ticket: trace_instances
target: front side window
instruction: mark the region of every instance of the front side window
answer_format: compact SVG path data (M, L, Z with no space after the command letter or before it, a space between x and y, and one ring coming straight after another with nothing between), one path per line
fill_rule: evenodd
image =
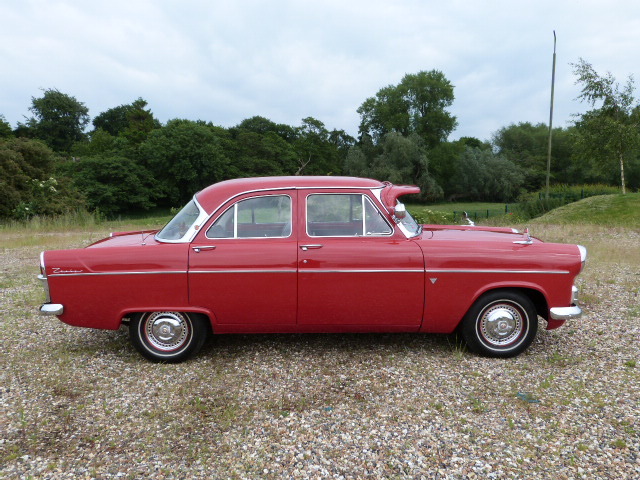
M307 233L311 236L323 237L328 236L338 237L388 235L392 234L392 228L380 212L366 195L358 194L312 194L307 197Z
M205 211L201 209L195 200L191 200L162 230L155 235L155 238L161 241L174 242L189 241L197 231L200 226L206 219L207 215Z
M206 234L208 238L280 238L290 236L292 215L291 198L287 195L272 195L268 196L255 197L239 201L222 214L208 230Z

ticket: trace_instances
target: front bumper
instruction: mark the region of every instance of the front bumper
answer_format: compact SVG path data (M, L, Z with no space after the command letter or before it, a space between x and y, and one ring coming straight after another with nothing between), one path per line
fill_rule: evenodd
M64 306L61 304L46 303L40 306L39 313L42 315L56 315L56 316L64 314Z
M573 319L580 318L582 314L582 309L578 306L572 306L570 307L555 307L550 309L550 315L551 319L564 321Z

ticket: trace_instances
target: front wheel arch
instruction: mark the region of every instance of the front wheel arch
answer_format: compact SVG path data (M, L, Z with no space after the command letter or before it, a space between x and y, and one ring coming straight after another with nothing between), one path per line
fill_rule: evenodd
M465 315L460 325L460 334L471 351L487 356L496 357L510 357L518 355L529 347L536 335L538 328L538 318L537 301L518 289L501 289L488 292L477 299Z

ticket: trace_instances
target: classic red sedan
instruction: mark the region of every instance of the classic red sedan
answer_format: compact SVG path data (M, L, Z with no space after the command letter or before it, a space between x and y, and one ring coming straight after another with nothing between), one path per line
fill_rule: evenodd
M490 356L507 357L522 353L536 336L539 315L550 330L581 315L574 280L585 264L586 248L576 245L546 243L510 228L418 225L397 198L420 191L416 186L398 186L376 180L345 177L311 177L299 176L238 179L220 182L201 191L159 232L118 232L85 248L42 252L40 260L41 276L47 299L39 310L73 326L115 330L128 323L132 344L149 360L168 362L182 361L200 349L209 333L324 332L427 332L452 333L457 329L471 351Z

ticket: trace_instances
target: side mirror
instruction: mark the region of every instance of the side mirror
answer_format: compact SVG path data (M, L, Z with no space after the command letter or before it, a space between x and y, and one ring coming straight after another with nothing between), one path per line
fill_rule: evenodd
M394 216L399 219L402 219L406 217L406 208L403 203L399 203L395 206L394 211Z

